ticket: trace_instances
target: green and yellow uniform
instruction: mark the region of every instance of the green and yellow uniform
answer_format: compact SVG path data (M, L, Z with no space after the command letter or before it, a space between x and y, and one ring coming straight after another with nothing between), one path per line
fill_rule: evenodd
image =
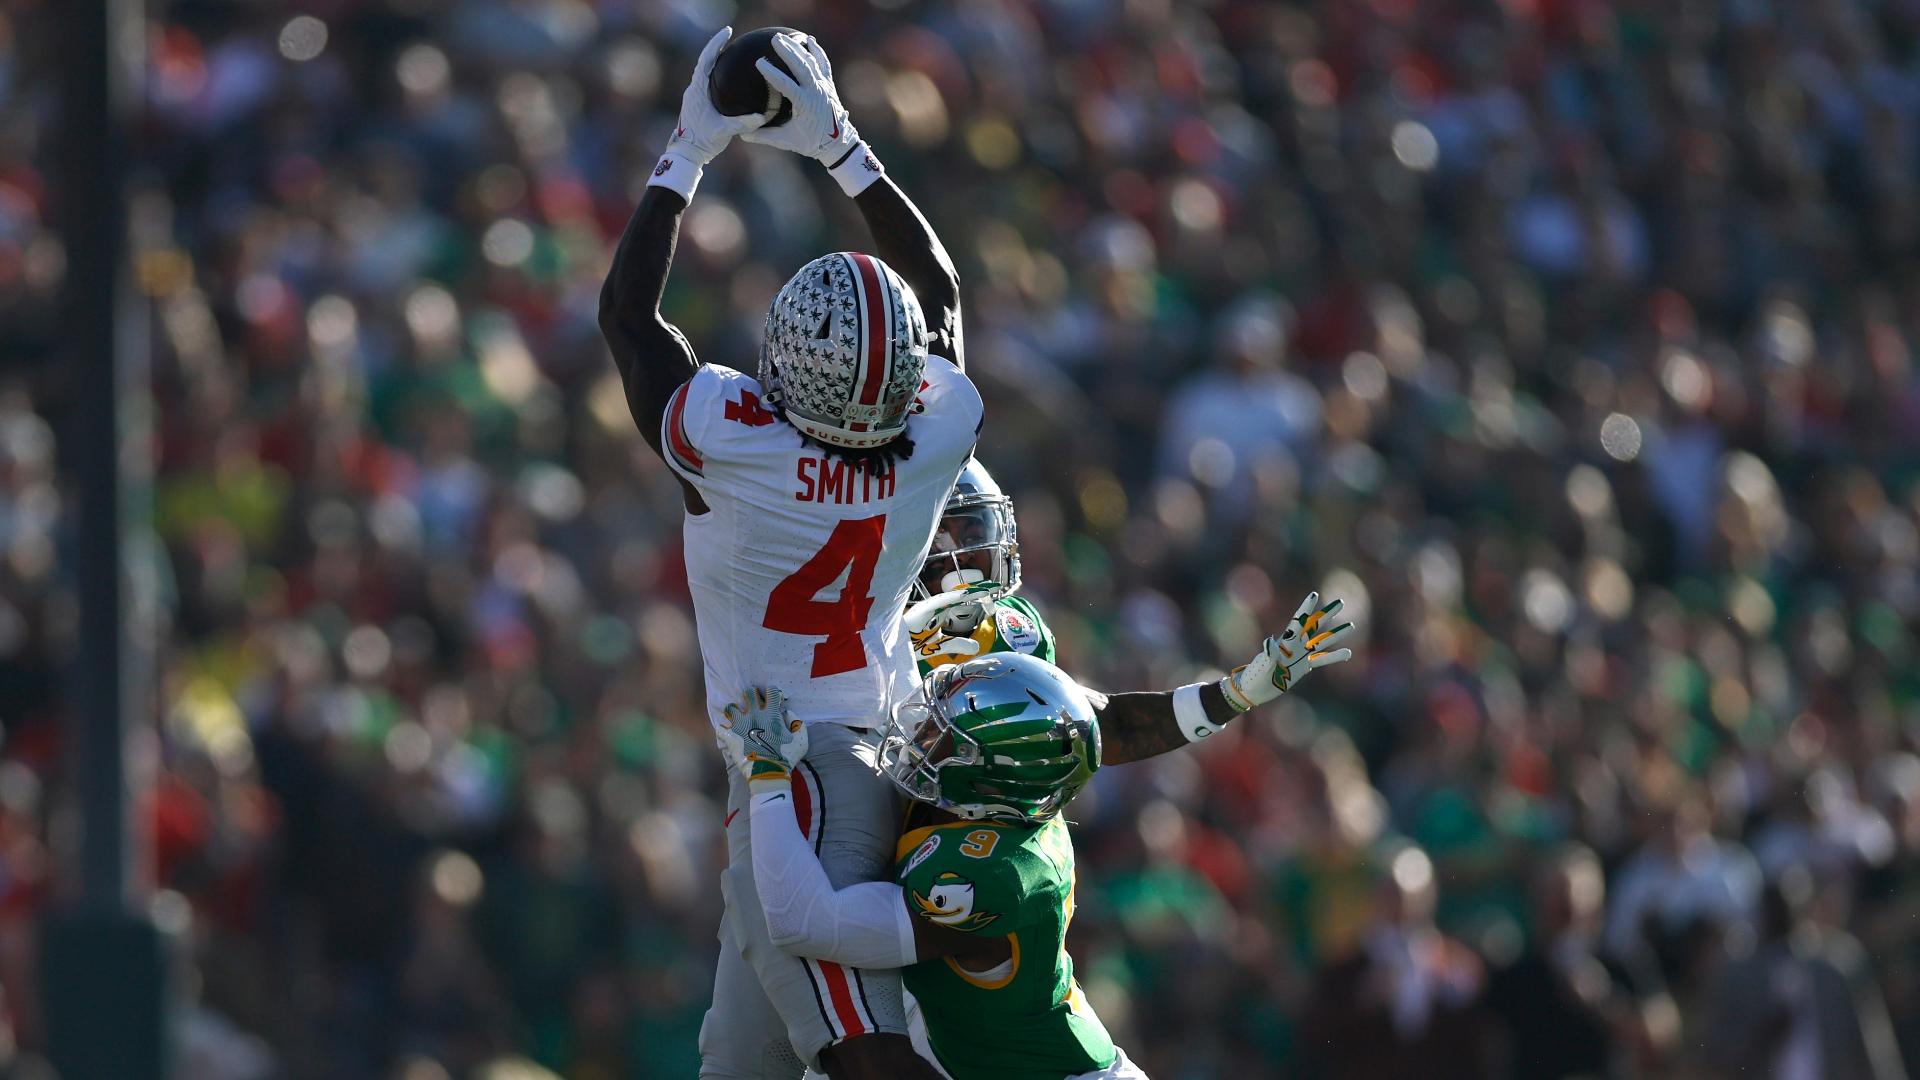
M950 822L908 829L898 843L896 873L915 916L968 933L1008 939L1011 959L991 970L971 973L949 957L922 962L903 969L904 984L921 1005L932 1047L942 1066L957 1080L1054 1080L1112 1066L1118 1053L1076 983L1064 940L1074 911L1074 851L1065 820L1057 816L1038 826L982 821Z
M971 973L950 957L927 961L903 969L904 984L920 1005L934 1052L954 1080L1054 1080L1111 1066L1118 1054L1104 1027L1085 1002L1063 943L1073 911L1074 851L1065 820L1056 816L1040 826L977 820L923 825L927 807L915 806L897 847L896 875L916 916L965 932L1008 939L1011 959L991 971ZM923 678L941 666L995 653L1019 652L1053 663L1055 640L1035 606L1020 596L1004 596L968 637L980 647L972 656L936 655L919 661Z

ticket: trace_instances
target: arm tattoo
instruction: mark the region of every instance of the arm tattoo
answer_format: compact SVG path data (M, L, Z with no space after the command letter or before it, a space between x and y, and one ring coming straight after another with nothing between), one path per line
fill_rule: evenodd
M1104 766L1141 760L1183 748L1190 743L1175 718L1171 692L1139 692L1107 695L1105 704L1098 709ZM1205 684L1200 689L1201 700L1209 719L1217 724L1226 724L1237 716L1217 684Z

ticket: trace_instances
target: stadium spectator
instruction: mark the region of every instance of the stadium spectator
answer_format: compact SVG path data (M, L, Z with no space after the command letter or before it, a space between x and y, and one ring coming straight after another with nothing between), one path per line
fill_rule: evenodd
M1598 857L1589 849L1575 846L1554 857L1536 876L1529 941L1513 960L1491 971L1487 1004L1503 1023L1508 1039L1506 1072L1513 1080L1568 1080L1578 1077L1654 1071L1671 1051L1678 1034L1674 1003L1664 993L1649 955L1611 964L1599 953L1599 919L1603 909L1605 885Z
M1761 1075L1783 1080L1806 1080L1834 1076L1895 1080L1906 1077L1881 996L1873 981L1858 941L1843 931L1821 926L1807 917L1805 908L1814 901L1815 881L1805 867L1798 867L1768 885L1762 896L1759 934L1747 953L1730 961L1720 975L1703 1033L1706 1060L1723 1075Z
M1481 1011L1486 976L1481 963L1463 944L1440 933L1433 923L1435 888L1432 861L1417 847L1405 846L1390 856L1376 886L1374 918L1357 952L1324 966L1311 993L1311 1005L1303 1023L1311 1056L1327 1077L1361 1080L1419 1074L1437 1077L1480 1077L1490 1072L1487 1043L1488 1029Z
M1706 808L1694 798L1684 797L1677 805L1659 809L1647 842L1621 867L1604 935L1607 952L1621 963L1648 952L1660 956L1669 968L1692 966L1689 958L1678 954L1696 947L1701 936L1716 937L1732 929L1746 929L1755 912L1761 881L1758 867L1744 849L1718 841L1707 829Z
M1074 813L1083 860L1073 941L1090 999L1153 1076L1313 1075L1312 989L1366 953L1372 887L1409 840L1428 852L1446 979L1400 973L1408 1017L1463 1001L1511 1047L1539 1020L1501 1005L1508 966L1584 954L1615 970L1605 1005L1556 999L1612 1034L1616 1075L1677 1076L1731 1008L1726 969L1792 954L1792 933L1739 958L1765 884L1809 867L1824 884L1814 952L1794 955L1837 1016L1879 986L1907 1073L1920 1073L1920 374L1920 205L1911 182L1920 125L1920 10L1908 3L1332 3L949 0L868 6L794 0L737 12L737 28L783 21L819 34L861 129L956 247L988 422L982 453L1019 508L1026 586L1051 617L1064 666L1102 689L1177 685L1248 649L1306 588L1341 594L1370 641L1300 700L1195 752L1100 776ZM447 1080L491 1060L497 1075L686 1076L710 990L721 813L668 473L639 448L593 322L606 257L718 8L683 3L151 0L133 282L152 305L157 444L153 529L128 550L170 617L156 655L155 880L190 905L208 1040L294 1076ZM0 991L25 1065L45 1042L34 976L35 919L61 881L47 850L68 804L62 683L72 651L72 446L100 421L75 414L54 303L62 277L51 32L60 4L0 4ZM858 232L825 180L750 146L715 163L687 220L668 308L704 357L751 355L772 290L828 236ZM1570 922L1533 887L1568 842L1591 848L1606 878L1600 907ZM1642 940L1659 953L1671 1016L1635 974ZM1590 865L1547 879L1592 901Z

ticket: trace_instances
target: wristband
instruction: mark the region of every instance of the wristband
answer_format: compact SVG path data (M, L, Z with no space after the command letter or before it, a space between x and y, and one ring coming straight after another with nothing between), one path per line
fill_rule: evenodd
M1242 689L1235 678L1250 665L1241 665L1217 682L1229 706L1237 713L1246 713L1258 703Z
M1173 691L1172 700L1175 717L1182 733L1190 742L1197 742L1223 730L1224 725L1213 722L1208 716L1201 697L1202 682L1183 686Z
M659 186L675 192L689 203L704 170L701 165L679 153L670 150L661 156L646 186Z
M792 790L791 773L757 775L747 781L750 800L757 801L764 797L787 798Z
M829 173L848 197L857 196L884 174L884 169L864 141L856 143L840 160L828 166Z

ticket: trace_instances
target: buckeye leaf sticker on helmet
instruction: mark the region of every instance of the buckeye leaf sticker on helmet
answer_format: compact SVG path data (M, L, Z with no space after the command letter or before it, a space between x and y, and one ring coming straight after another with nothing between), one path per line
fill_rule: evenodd
M910 287L883 261L860 252L838 252L811 261L790 279L775 298L767 316L758 374L769 402L779 404L796 428L824 444L857 449L883 445L902 433L925 369L929 333L920 306Z

